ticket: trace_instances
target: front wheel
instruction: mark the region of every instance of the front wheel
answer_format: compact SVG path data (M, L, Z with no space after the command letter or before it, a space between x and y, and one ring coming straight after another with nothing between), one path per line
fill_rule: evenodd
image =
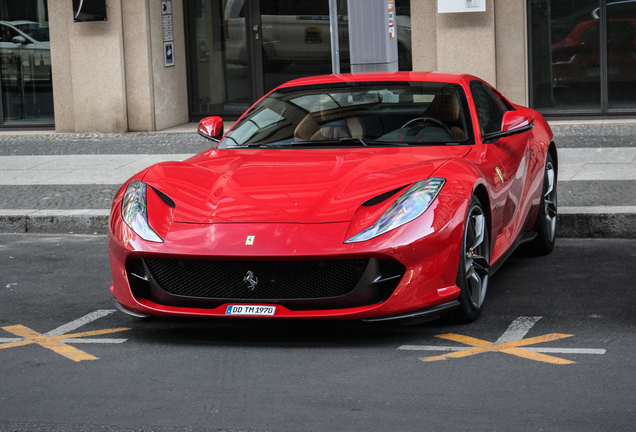
M450 312L449 316L452 321L464 323L472 322L480 316L487 291L490 268L490 246L487 225L487 220L482 206L477 196L472 196L465 224L457 278L457 285L461 290L459 298L460 307Z

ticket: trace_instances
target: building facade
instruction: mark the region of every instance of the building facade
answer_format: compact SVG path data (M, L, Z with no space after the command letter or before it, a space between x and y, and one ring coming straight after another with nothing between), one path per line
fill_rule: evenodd
M303 76L332 73L336 50L340 72L350 72L349 29L356 16L349 16L348 0L86 0L82 1L6 0L0 4L1 105L0 128L54 126L58 132L115 132L160 130L215 114L234 119L263 94L284 81ZM633 117L636 109L636 0L385 0L396 16L392 28L397 39L399 70L468 72L488 81L514 102L534 107L548 116ZM338 47L332 46L331 29L338 33ZM448 12L447 5L456 5L460 12Z

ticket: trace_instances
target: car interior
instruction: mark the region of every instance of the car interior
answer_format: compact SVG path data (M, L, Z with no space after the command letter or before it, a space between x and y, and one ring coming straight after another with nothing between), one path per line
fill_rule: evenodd
M418 92L410 88L386 88L380 89L375 88L355 90L313 93L307 91L262 101L261 106L245 118L228 135L226 145L289 145L300 144L331 145L340 143L350 145L353 138L365 146L365 141L384 143L421 144L457 143L465 141L468 137L465 115L457 88L436 88Z

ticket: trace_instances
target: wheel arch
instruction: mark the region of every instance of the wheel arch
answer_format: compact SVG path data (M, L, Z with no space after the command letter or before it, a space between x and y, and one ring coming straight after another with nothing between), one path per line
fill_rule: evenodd
M477 197L482 205L484 211L486 216L488 235L489 240L490 238L490 255L492 255L493 245L494 245L493 241L492 222L491 211L490 198L486 187L482 184L477 184L472 194Z
M558 176L558 157L557 152L556 145L554 141L551 141L548 148L548 153L551 155L554 165Z

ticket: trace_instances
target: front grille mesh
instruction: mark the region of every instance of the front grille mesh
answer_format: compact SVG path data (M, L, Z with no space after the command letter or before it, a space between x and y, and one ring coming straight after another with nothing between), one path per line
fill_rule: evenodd
M172 295L199 298L266 300L315 299L344 296L353 290L364 272L369 260L365 259L288 261L240 261L218 260L187 260L145 257L144 261L152 277L163 290ZM243 279L252 271L254 281L259 280L254 289L250 289L250 284Z

